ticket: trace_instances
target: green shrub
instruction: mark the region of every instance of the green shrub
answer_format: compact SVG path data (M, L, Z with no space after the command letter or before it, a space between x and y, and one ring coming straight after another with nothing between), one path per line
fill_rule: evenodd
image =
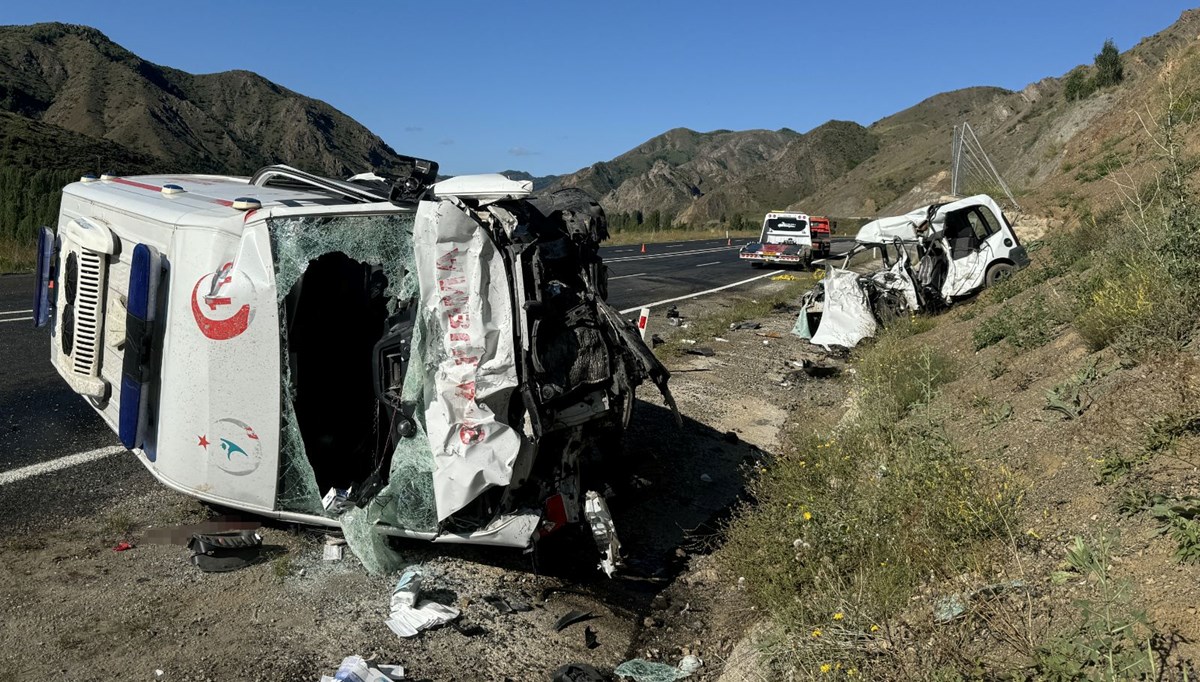
M1038 644L1035 656L1035 679L1056 681L1081 680L1129 680L1152 679L1156 668L1155 653L1150 646L1151 634L1145 613L1131 608L1131 587L1128 581L1115 579L1110 573L1113 539L1103 535L1093 547L1077 536L1066 552L1066 569L1053 574L1054 583L1077 581L1086 588L1087 597L1074 602L1079 611L1079 620L1074 627Z
M1088 76L1086 67L1078 67L1067 74L1065 79L1063 92L1066 99L1070 101L1085 99L1095 92L1097 88L1094 81Z
M1018 349L1033 348L1044 344L1050 340L1056 320L1046 303L1045 297L1040 294L1021 304L1008 304L997 314L983 321L973 332L973 340L976 351L1005 340Z
M913 588L933 573L952 574L965 568L975 544L998 533L1014 497L980 476L961 451L923 407L955 373L950 359L933 348L905 342L901 333L890 328L857 355L857 417L833 434L789 433L789 448L776 461L759 469L750 486L757 503L739 510L729 527L721 561L743 581L751 601L771 615L784 634L773 655L786 658L786 668L817 671L825 664L857 669L871 664L862 646L888 617L907 607Z

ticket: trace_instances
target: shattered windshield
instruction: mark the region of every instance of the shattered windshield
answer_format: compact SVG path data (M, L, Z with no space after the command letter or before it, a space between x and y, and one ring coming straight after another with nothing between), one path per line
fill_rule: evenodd
M792 217L782 217L778 218L772 218L767 220L767 228L768 232L801 232L807 229L809 223L804 219Z

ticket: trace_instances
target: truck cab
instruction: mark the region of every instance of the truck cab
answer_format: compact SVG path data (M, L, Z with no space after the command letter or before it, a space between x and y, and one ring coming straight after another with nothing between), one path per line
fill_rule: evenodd
M749 261L753 267L762 267L767 264L777 264L811 266L814 259L827 257L830 252L830 221L826 218L788 211L771 211L764 218L760 240L744 245L739 254L740 260Z

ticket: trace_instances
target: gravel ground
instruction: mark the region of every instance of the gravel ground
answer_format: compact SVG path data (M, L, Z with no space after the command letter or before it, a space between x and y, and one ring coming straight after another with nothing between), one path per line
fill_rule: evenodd
M726 658L753 619L730 581L720 578L707 554L716 543L719 524L742 494L744 470L772 450L791 401L813 399L801 384L786 380L786 360L798 357L801 342L787 334L793 316L781 313L764 320L764 329L731 331L712 357L669 354L673 387L685 421L681 429L650 389L644 390L626 439L627 457L610 502L627 556L627 569L610 581L593 568L591 548L565 540L532 553L406 543L397 546L406 560L425 568L427 595L463 609L459 620L405 641L384 626L394 576L369 576L351 555L338 562L322 561L323 533L277 524L263 527L264 549L256 564L232 573L205 574L190 564L183 545L155 544L151 530L210 521L215 512L158 484L136 464L120 456L0 488L0 513L8 530L0 545L0 667L6 679L43 679L63 674L83 679L212 680L318 680L349 654L407 666L411 680L547 680L560 665L582 661L607 672L628 658L642 656L674 664L690 652L709 662L693 679L716 679ZM767 280L747 293L682 302L679 310L689 319L730 308L784 285ZM573 608L596 617L555 632L554 622ZM501 613L483 598L497 596L532 607L526 612ZM689 329L668 326L658 310L649 330L668 338ZM135 548L117 553L112 548L125 539ZM585 645L586 628L595 632L595 647Z

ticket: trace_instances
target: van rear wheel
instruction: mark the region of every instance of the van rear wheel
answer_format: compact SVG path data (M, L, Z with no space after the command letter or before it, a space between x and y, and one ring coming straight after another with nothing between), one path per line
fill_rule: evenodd
M1008 263L999 262L991 265L986 272L985 277L985 287L989 288L998 284L1012 275L1015 270L1014 266Z

